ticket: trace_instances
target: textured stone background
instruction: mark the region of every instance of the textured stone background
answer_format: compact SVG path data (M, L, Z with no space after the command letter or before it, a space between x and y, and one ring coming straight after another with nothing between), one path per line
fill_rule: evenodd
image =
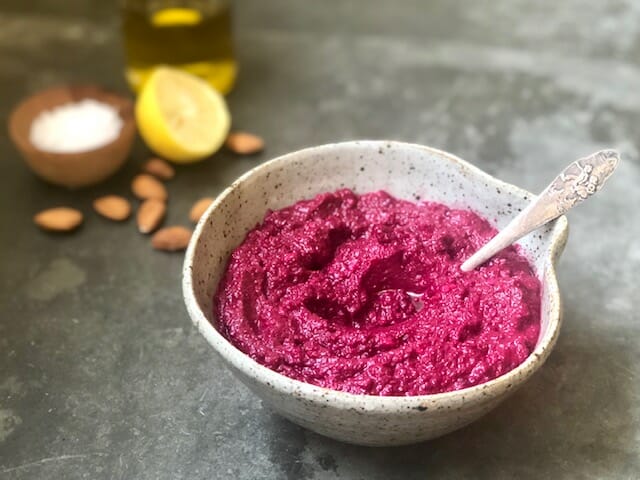
M236 126L263 134L269 150L258 158L238 159L222 152L209 162L182 169L170 185L170 222L184 222L189 205L199 196L216 194L238 175L267 158L305 146L353 138L388 138L428 144L451 151L506 180L538 192L567 161L608 145L622 150L624 162L598 198L570 213L571 237L559 271L565 302L565 322L559 343L547 364L529 383L494 412L460 432L423 444L397 449L371 449L343 445L304 430L272 414L225 370L202 338L190 325L179 291L181 256L155 253L130 223L116 226L90 214L90 200L101 193L127 193L129 179L148 154L139 143L127 168L99 188L72 194L44 184L27 172L2 128L0 138L0 479L245 479L602 478L623 479L640 477L640 219L640 171L638 127L640 120L640 5L634 0L600 2L500 0L466 1L433 0L375 1L337 0L314 2L241 0L236 3L236 37L242 69L237 87L229 99ZM35 0L31 2L5 0L0 7L0 118L5 118L18 99L42 87L66 81L94 81L125 92L116 2ZM31 224L32 213L58 203L71 203L89 214L84 228L73 236L40 234Z

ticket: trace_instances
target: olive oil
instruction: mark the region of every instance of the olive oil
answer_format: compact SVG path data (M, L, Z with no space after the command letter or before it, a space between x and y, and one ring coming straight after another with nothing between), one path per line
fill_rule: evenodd
M230 91L235 81L237 67L234 55L232 41L231 8L227 0L194 0L190 1L170 0L125 0L122 5L123 34L126 59L126 78L133 90L138 91L155 66L167 65L182 69L203 78L224 95Z

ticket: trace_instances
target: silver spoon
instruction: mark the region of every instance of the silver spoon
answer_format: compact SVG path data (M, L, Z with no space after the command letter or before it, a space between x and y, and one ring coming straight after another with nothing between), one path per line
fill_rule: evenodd
M575 161L563 170L543 192L536 198L501 231L462 264L461 270L467 272L472 270L486 261L502 250L534 230L567 212L571 208L585 200L600 189L616 168L620 159L618 152L614 150L603 150Z

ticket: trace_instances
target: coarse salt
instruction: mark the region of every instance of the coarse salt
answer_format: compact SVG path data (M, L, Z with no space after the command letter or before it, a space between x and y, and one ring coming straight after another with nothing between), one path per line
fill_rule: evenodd
M40 150L56 153L75 153L99 148L111 142L117 138L123 125L123 121L115 108L107 104L91 99L85 99L78 102L65 104L47 111L41 112L31 124L30 133L30 142Z

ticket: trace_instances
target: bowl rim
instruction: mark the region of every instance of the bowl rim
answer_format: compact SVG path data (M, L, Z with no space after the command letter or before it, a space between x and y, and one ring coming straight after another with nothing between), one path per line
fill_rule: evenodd
M14 106L9 115L7 125L10 137L15 146L25 152L34 152L49 159L64 160L82 160L88 155L93 155L99 152L107 153L117 143L123 141L131 141L135 138L136 128L134 113L134 101L129 97L97 84L85 83L57 84L35 92L34 92L21 100ZM40 149L33 144L28 137L18 134L17 119L24 109L39 98L45 98L55 92L62 91L70 91L75 89L85 90L88 92L99 91L111 97L116 98L123 104L116 110L123 122L122 127L116 138L110 142L99 147L77 152L53 152ZM84 97L99 100L92 93ZM114 107L114 103L105 102ZM47 109L41 108L39 113ZM122 114L125 109L127 114Z
M194 231L185 255L182 281L183 297L189 314L194 324L217 353L234 368L258 382L284 393L345 409L357 407L370 413L413 409L424 411L438 407L450 409L471 401L494 397L509 390L513 391L536 371L545 361L556 342L562 321L562 307L555 265L564 248L568 235L568 221L564 215L553 221L549 250L545 262L541 282L553 300L547 330L527 359L507 373L487 382L459 390L433 394L410 396L382 396L350 393L321 387L290 378L258 363L224 338L207 318L197 302L193 287L192 270L196 248L206 223L211 215L226 197L250 178L292 161L330 151L336 148L391 146L390 148L414 149L423 150L455 165L486 182L493 188L498 186L522 198L535 198L533 194L521 188L498 179L471 164L448 152L431 147L405 142L381 140L356 140L309 147L282 155L250 169L219 194L200 219Z

